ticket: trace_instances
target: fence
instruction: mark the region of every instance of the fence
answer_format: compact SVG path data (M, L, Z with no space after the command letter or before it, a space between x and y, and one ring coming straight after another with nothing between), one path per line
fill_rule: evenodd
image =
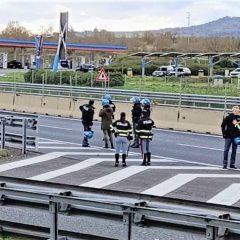
M35 118L27 118L12 116L2 116L0 117L1 123L1 149L5 148L5 141L18 143L22 144L22 153L25 154L27 145L36 145L36 136L32 136L27 134L27 129L36 130L37 132L37 119ZM21 128L21 133L16 133L8 132L6 131L6 127L17 128Z
M82 210L87 213L91 213L98 217L102 216L103 220L107 213L114 216L122 216L123 233L118 236L111 236L115 239L128 240L132 240L132 229L134 225L140 225L142 228L148 221L148 227L151 227L150 221L155 227L157 223L164 223L170 225L172 224L184 227L189 230L193 228L205 229L206 236L205 240L215 240L218 231L223 229L240 233L240 221L238 220L221 219L211 214L206 215L200 212L194 212L193 207L189 207L189 210L184 210L178 211L171 208L167 209L162 209L155 207L148 207L146 203L141 202L135 203L123 203L114 199L110 200L105 197L103 201L99 195L91 193L91 197L87 194L81 194L81 197L71 196L71 193L50 193L45 189L40 190L31 186L30 190L24 185L19 185L18 188L14 187L8 187L6 183L1 183L0 191L1 203L4 203L8 200L14 200L16 206L24 203L28 205L35 204L35 206L42 206L42 204L48 205L50 220L50 240L68 239L66 236L59 239L58 228L58 216L60 207L66 206L70 207L74 214L74 209Z
M203 95L186 94L176 93L168 93L146 92L136 93L136 91L125 90L115 89L108 89L107 92L112 95L115 100L124 101L129 101L130 98L137 95L141 95L142 98L147 97L151 99L154 103L162 105L179 106L196 108L217 109L223 109L230 108L234 105L240 105L240 98L238 97L219 96ZM74 98L90 98L101 99L105 93L107 89L96 88L56 85L35 84L23 83L15 83L1 82L0 87L2 92L9 92L31 94L43 96L60 96Z

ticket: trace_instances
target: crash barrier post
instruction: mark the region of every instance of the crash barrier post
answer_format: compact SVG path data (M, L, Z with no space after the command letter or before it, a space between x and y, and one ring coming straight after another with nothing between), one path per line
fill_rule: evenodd
M5 148L5 142L11 142L20 143L22 146L22 153L25 154L27 145L32 145L37 146L37 137L28 135L27 130L27 129L36 130L38 129L37 124L37 119L35 118L25 118L14 116L3 116L1 119L1 149ZM13 133L5 130L6 126L11 127L11 131L15 128L21 128L21 133Z
M71 211L74 212L74 209L86 211L88 214L92 214L98 217L105 214L110 214L116 216L122 216L122 221L123 227L118 239L131 240L132 236L133 226L136 225L143 228L147 221L148 227L151 227L151 220L154 227L159 226L163 223L170 225L168 226L174 225L183 226L190 231L192 228L201 230L205 235L205 240L214 240L218 229L223 228L228 229L228 232L233 232L239 235L240 224L239 220L224 219L214 214L205 214L198 211L193 211L191 205L187 211L166 209L147 206L147 202L144 206L138 204L140 202L129 203L117 202L113 199L112 201L104 201L98 198L97 194L90 199L88 195L79 197L71 195L71 196L64 195L58 192L55 193L32 188L25 190L24 185L19 187L10 187L5 183L1 183L0 188L0 196L5 196L0 200L5 201L14 199L16 205L25 204L30 207L32 203L35 206L42 206L43 203L48 208L50 215L50 230L49 235L51 240L67 239L67 237L58 238L58 218L59 206L63 205L67 205L71 206Z

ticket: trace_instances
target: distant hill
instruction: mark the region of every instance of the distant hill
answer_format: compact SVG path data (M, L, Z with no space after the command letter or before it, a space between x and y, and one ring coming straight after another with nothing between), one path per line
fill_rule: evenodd
M168 32L176 33L181 36L185 36L208 37L240 37L240 17L229 17L227 16L214 21L213 21L203 24L190 26L188 29L188 27L168 28L156 30L151 30L147 32L157 33L161 33ZM136 36L136 35L140 36L144 34L145 31L122 31L120 32L114 32L117 38L118 37L126 37L130 38ZM86 31L84 32L77 32L76 35L81 36L92 36L94 32L90 31Z

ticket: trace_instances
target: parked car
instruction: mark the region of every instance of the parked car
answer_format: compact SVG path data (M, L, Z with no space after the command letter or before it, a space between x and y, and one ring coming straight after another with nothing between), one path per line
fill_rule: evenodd
M240 77L240 68L238 68L230 72L230 77L234 78L235 77Z
M175 69L171 66L161 66L157 68L152 74L154 76L164 76L168 75L168 72L172 71Z
M7 64L7 68L11 68L14 69L19 68L17 69L22 69L22 63L20 61L12 60L13 61L9 61Z
M178 77L185 76L190 76L191 74L191 70L189 68L185 67L178 67L177 70L177 74L174 68L174 70L169 72L168 75L170 76L174 76L176 73Z
M94 71L96 68L96 66L92 64L83 64L76 68L76 71L81 71L85 72Z

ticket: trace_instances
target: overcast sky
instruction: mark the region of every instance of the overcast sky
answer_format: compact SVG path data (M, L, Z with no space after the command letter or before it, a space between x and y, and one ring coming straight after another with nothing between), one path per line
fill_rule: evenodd
M135 0L47 0L0 0L0 30L4 29L9 21L17 21L23 26L35 33L39 33L43 25L46 29L51 25L55 31L59 31L59 16L61 11L69 11L69 23L76 31L93 30L94 28L105 29L111 31L125 31L148 30L153 30L171 27L183 27L188 25L187 12L190 12L190 25L196 25L208 22L225 16L236 17L240 17L240 0L148 0L139 1Z

